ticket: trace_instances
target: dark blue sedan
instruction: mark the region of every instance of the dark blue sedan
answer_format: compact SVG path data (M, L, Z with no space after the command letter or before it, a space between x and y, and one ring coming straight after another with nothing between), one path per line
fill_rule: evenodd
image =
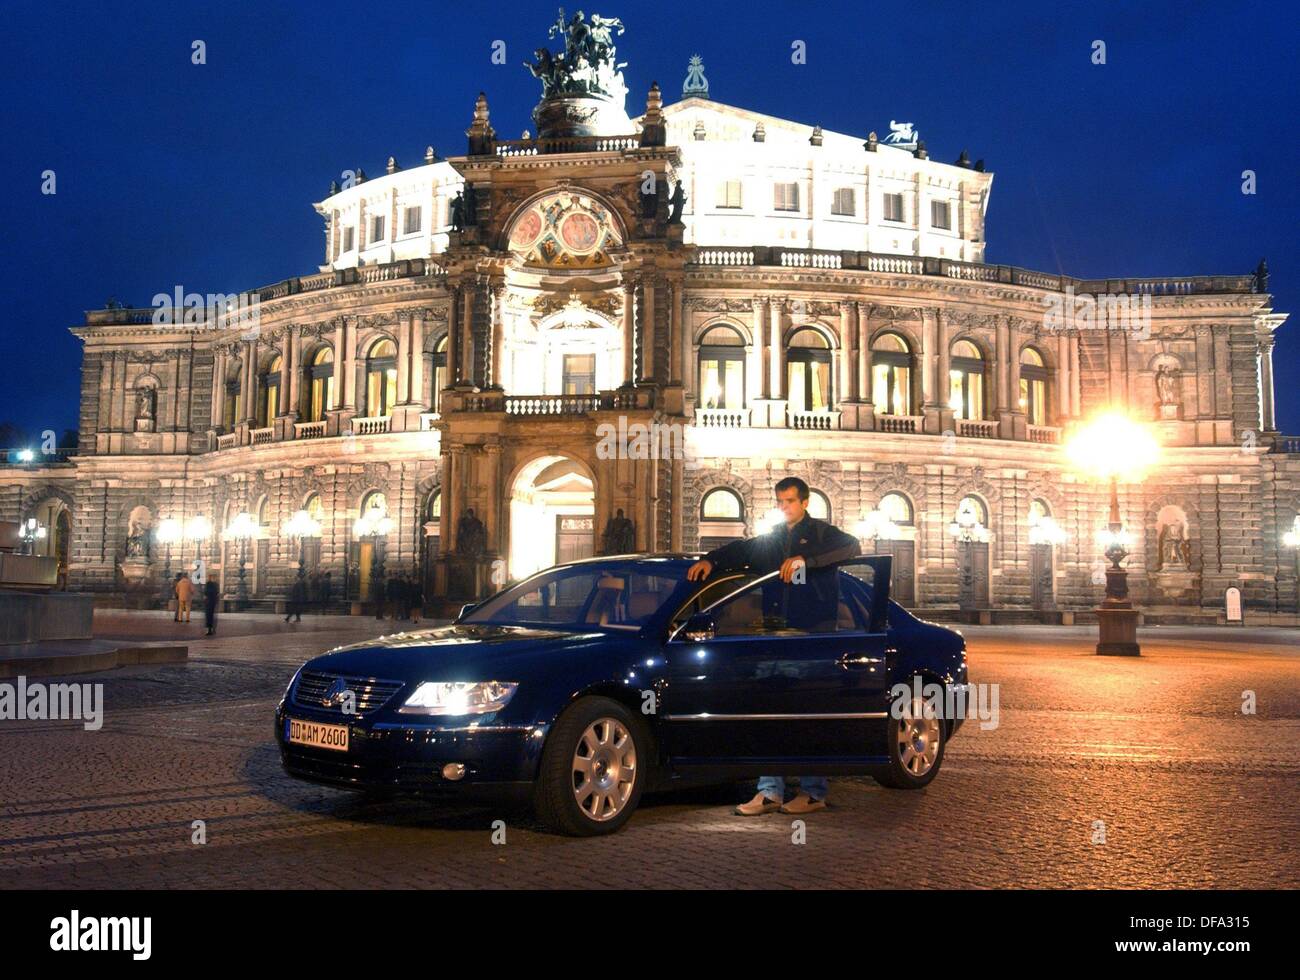
M296 777L349 788L465 796L506 794L530 800L543 823L566 834L591 835L613 832L630 818L643 792L696 783L719 783L762 775L869 774L890 787L919 788L934 779L961 714L940 707L963 702L967 686L966 648L960 633L918 620L889 599L889 557L860 557L787 585L777 574L728 574L697 583L686 580L693 556L657 555L592 559L550 568L462 612L450 626L394 635L337 649L309 661L295 674L276 712L276 734L286 771Z

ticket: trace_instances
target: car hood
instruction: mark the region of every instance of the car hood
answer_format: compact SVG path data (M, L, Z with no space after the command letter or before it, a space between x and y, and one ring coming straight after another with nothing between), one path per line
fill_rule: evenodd
M306 663L306 669L393 680L471 681L480 680L518 681L524 679L521 672L550 663L559 656L576 654L610 642L610 635L599 631L578 632L543 628L481 624L455 624L431 629L398 633L337 648Z

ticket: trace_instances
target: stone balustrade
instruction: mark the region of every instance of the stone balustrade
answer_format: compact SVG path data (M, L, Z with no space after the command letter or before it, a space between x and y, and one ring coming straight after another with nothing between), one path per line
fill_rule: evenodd
M995 420L983 420L959 419L956 423L958 437L973 438L994 439L998 438L999 423Z
M351 419L351 433L355 436L366 436L386 433L390 431L391 418L387 416L379 417L355 418Z

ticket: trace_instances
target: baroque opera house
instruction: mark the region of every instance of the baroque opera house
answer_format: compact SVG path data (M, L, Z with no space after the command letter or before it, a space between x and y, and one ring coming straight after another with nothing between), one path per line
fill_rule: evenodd
M1145 475L1118 485L1131 591L1150 616L1213 617L1232 587L1261 615L1294 609L1297 562L1281 540L1300 511L1300 445L1275 431L1271 361L1275 332L1287 317L1271 310L1264 266L1253 274L1083 280L986 262L985 224L994 175L963 150L935 160L911 124L881 119L878 133L842 134L714 100L699 58L693 58L676 102L652 85L634 119L615 50L619 21L580 15L551 28L563 50L536 52L541 98L521 139L497 135L486 96L466 92L466 152L444 159L430 149L347 178L314 206L324 226L320 269L214 303L160 295L150 307L94 309L72 330L84 345L77 452L0 464L0 520L36 519L47 532L35 546L60 560L68 587L113 602L158 595L166 578L200 558L225 595L257 606L283 599L300 569L330 573L333 602L366 601L386 575L421 579L427 599L470 598L557 562L618 550L691 552L762 531L772 516L774 482L795 474L812 487L811 511L860 536L865 551L893 554L893 596L919 611L990 610L1052 620L1097 606L1104 562L1096 536L1107 520L1109 488L1075 466L1065 446L1073 426L1106 408L1148 423L1162 451Z

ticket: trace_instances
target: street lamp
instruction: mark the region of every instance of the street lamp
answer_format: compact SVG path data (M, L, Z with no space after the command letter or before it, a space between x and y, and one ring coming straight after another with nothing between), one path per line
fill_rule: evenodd
M20 537L23 547L22 554L30 556L35 555L36 542L46 539L47 531L45 526L40 524L36 518L27 518L20 526Z
M874 552L877 541L882 538L886 540L896 540L899 536L900 530L897 524L891 520L888 514L881 509L877 508L863 515L862 519L855 525L855 532L858 539L871 541Z
M766 533L781 525L785 520L783 512L778 508L772 508L762 517L756 520L756 531L760 534Z
M964 498L960 504L954 519L948 526L948 531L959 543L968 544L976 542L987 542L990 538L990 533L987 527L983 525L980 515L974 503L968 498Z
M240 545L240 556L238 576L238 605L240 609L246 608L248 601L248 594L245 569L247 544L248 540L255 536L259 529L257 521L247 512L239 512L224 532L224 537L228 540L237 540Z
M290 539L296 539L299 543L298 577L301 581L305 576L305 546L307 538L317 538L321 536L322 526L307 510L297 510L282 527L284 532Z
M1111 565L1106 571L1105 598L1098 609L1099 639L1096 653L1103 655L1141 655L1136 633L1138 613L1128 596L1127 571L1120 564L1130 553L1133 538L1123 525L1119 510L1118 487L1119 481L1136 482L1142 479L1146 470L1159 455L1159 445L1147 427L1118 412L1108 412L1099 416L1077 430L1065 446L1066 456L1078 470L1095 479L1109 482L1110 493L1108 525L1098 534L1098 541Z
M1284 546L1293 550L1295 554L1296 560L1297 594L1296 600L1297 604L1297 615L1300 615L1300 514L1294 518L1291 530L1283 533L1282 542Z

